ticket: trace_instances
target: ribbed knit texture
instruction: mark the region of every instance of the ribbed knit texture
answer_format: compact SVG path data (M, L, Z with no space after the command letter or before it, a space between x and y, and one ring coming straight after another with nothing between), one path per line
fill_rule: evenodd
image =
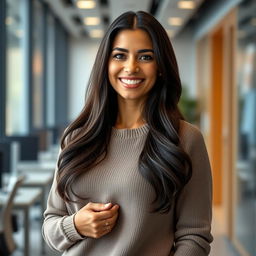
M149 127L145 125L136 129L113 129L107 156L105 160L79 178L73 185L74 192L89 199L82 202L75 199L77 203L64 203L56 191L56 181L55 178L49 196L46 210L44 214L43 237L51 248L64 252L68 256L165 256L204 256L209 254L212 237L210 233L211 213L211 172L207 153L202 135L194 126L183 121L181 122L180 137L182 146L192 159L193 175L190 181L185 187L177 200L176 204L168 214L150 213L150 207L155 195L155 191L148 181L140 175L138 168L138 159L143 148ZM115 228L108 234L98 239L84 238L77 233L73 221L73 215L90 201L97 203L106 203L111 202L120 206L118 219Z

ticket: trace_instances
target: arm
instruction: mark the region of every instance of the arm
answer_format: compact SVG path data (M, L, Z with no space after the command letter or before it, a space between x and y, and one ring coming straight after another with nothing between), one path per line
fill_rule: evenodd
M56 181L57 167L56 169L53 182L49 195L47 203L47 207L44 213L44 221L42 231L44 239L49 246L53 249L60 251L64 251L80 240L84 239L77 231L74 225L74 215L69 215L65 204L58 194L56 190Z
M192 163L192 175L191 179L181 192L177 200L176 207L176 221L175 244L175 256L205 256L209 254L210 250L210 244L213 239L211 235L212 201L212 184L211 171L207 152L203 138L199 130L198 130L192 126L190 126L185 134L183 134L183 148L190 156Z

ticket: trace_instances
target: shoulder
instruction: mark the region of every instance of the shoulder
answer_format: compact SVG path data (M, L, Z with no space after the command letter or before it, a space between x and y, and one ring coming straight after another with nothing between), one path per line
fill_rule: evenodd
M194 149L205 148L205 145L203 136L200 130L196 126L189 123L183 120L181 120L180 123L179 133L180 143L182 147L183 147L185 151L190 152Z

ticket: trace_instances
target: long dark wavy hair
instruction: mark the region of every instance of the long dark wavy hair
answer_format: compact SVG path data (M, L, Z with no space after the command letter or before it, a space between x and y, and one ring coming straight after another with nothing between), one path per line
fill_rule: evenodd
M127 12L122 14L111 24L101 42L90 77L87 88L85 105L79 116L69 126L64 133L61 142L61 151L58 162L57 190L62 199L67 202L72 201L70 195L75 193L72 188L73 182L82 174L94 167L106 157L112 129L116 122L118 109L117 96L108 79L108 63L112 49L113 42L118 32L125 29L141 29L147 32L152 39L154 54L160 74L150 92L144 105L143 116L149 126L149 130L144 147L139 159L139 172L154 188L156 196L153 202L153 212L165 213L170 210L177 195L189 180L192 173L192 167L190 158L181 146L178 133L181 119L183 118L177 106L181 93L181 84L175 55L170 41L166 32L160 23L151 15L142 11L137 12Z

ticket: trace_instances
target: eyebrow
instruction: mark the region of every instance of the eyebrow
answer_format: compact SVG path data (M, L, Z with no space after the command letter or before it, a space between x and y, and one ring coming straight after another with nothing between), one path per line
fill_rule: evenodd
M127 49L123 48L116 47L115 49L114 47L112 51L116 51L127 52L128 54L129 51ZM137 51L139 53L150 52L154 53L153 49L141 49Z

